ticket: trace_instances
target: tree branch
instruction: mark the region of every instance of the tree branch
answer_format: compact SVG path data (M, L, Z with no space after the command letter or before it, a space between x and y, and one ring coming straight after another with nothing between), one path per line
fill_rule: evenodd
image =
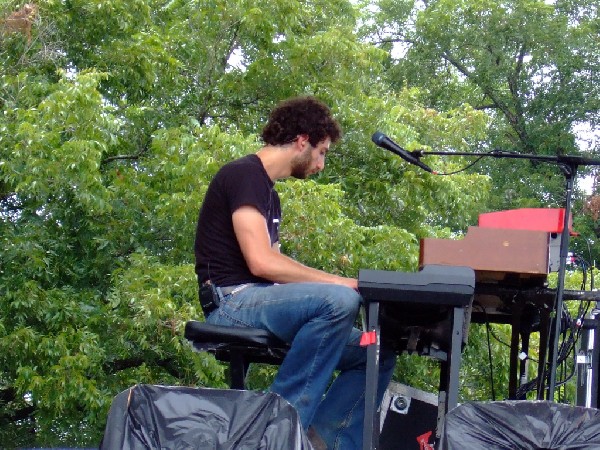
M101 165L107 164L114 161L119 160L137 160L143 156L149 149L149 145L145 145L138 153L131 155L117 155L104 158L101 162Z
M497 105L493 103L489 104L485 104L473 107L475 108L473 109L479 110L494 109L498 109Z
M225 50L220 60L215 55L215 60L219 60L219 64L218 67L213 66L209 72L207 79L207 95L204 102L203 101L204 107L197 113L197 119L200 124L205 124L215 92L215 84L213 78L216 72L220 77L224 73L228 62L235 48L242 23L241 21L237 21L232 27L233 31L229 39ZM215 52L219 49L216 47Z
M517 134L524 148L530 153L534 153L535 149L533 149L529 141L528 134L525 126L524 113L522 105L519 97L518 80L523 67L524 58L526 53L525 45L522 44L517 57L517 63L514 72L507 77L508 86L512 97L515 110L514 121L511 121L511 125Z
M152 357L147 358L139 357L128 358L106 362L103 366L104 371L111 374L124 370L139 367L145 364L150 366L155 365L161 368L174 377L180 379L184 377L184 374L176 367L175 360L171 358L156 359Z
M500 109L519 138L520 142L527 150L531 150L523 120L518 116L517 112L513 113L507 104L501 100L491 87L485 84L477 82L476 78L461 62L457 60L446 50L441 50L441 56L468 79L479 87L487 97L491 99L496 108Z
M396 43L405 43L413 45L417 43L414 40L406 38L383 38L373 42L371 42L375 45L379 44Z
M0 389L0 402L2 402L6 403L14 401L16 398L16 390L12 387L5 387L7 388Z
M13 422L24 420L32 416L36 410L35 406L31 405L8 413L4 413L0 416Z
M139 153L135 155L119 155L108 157L104 159L101 161L101 165L107 164L114 161L119 160L136 160L140 158L141 157L141 153Z
M23 420L31 416L35 412L36 408L34 405L28 405L21 408L13 410L7 410L0 412L0 418L14 422L14 421ZM17 391L12 387L7 387L0 390L0 403L7 403L14 402L18 400L17 395Z

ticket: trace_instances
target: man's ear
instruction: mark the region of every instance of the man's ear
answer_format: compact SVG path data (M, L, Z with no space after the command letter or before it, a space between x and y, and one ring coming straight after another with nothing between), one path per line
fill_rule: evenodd
M307 134L301 134L303 135L298 135L298 137L296 141L297 146L300 151L304 151L307 147L308 146L310 146L309 137Z

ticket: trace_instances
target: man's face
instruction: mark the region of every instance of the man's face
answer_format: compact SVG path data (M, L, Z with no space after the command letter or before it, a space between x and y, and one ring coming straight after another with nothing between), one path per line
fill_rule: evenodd
M325 157L331 142L330 138L325 138L314 147L313 148L307 140L305 144L306 146L303 152L294 158L291 163L292 167L291 176L298 179L304 179L323 170L325 165Z

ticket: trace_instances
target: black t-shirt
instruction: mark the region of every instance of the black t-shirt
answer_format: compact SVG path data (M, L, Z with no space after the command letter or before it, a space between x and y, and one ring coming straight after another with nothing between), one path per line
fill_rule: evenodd
M257 208L266 220L272 244L279 241L279 225L281 218L280 200L272 182L257 155L251 154L224 165L215 176L209 186L199 214L195 242L196 272L200 284L209 279L217 286L228 286L252 282L271 282L252 275L243 256L233 229L232 214L242 206L249 205Z

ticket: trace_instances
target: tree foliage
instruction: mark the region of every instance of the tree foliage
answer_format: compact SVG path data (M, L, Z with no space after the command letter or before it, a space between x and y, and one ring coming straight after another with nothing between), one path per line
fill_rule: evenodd
M472 99L485 99L483 91L453 83L454 102L431 102L433 88L407 87L390 76L393 64L387 51L365 41L356 30L369 20L365 10L346 0L305 2L224 0L202 1L47 0L38 2L39 12L32 22L32 41L20 32L3 29L0 35L0 233L3 249L0 260L0 446L97 445L113 396L136 383L225 387L226 369L209 355L193 353L182 337L186 320L203 318L197 299L192 250L197 213L209 181L223 163L260 148L257 136L273 104L292 95L314 94L330 105L344 127L344 139L331 151L326 172L312 180L279 182L284 212L282 235L284 251L308 265L355 277L360 268L416 270L419 237L455 235L472 223L489 196L489 177L480 175L431 176L374 146L369 137L379 128L410 150L439 149L466 150L483 146L500 134L496 115L484 113ZM418 383L431 364L420 361L399 367L398 378ZM439 172L453 172L467 161L428 157L427 162ZM22 6L14 0L2 0L0 12L5 17ZM581 49L587 38L580 32Z
M534 155L576 154L580 151L598 152L597 144L581 148L576 133L580 125L587 124L597 135L600 106L598 101L599 19L597 2L587 0L546 2L542 0L508 1L477 0L393 1L381 0L371 36L375 41L388 48L393 44L405 51L405 58L389 60L388 76L395 86L418 86L427 92L429 106L442 109L466 102L479 110L486 110L492 120L488 139L480 151L499 149ZM490 158L475 169L492 176L493 188L490 207L494 209L529 206L563 206L563 178L556 166Z

